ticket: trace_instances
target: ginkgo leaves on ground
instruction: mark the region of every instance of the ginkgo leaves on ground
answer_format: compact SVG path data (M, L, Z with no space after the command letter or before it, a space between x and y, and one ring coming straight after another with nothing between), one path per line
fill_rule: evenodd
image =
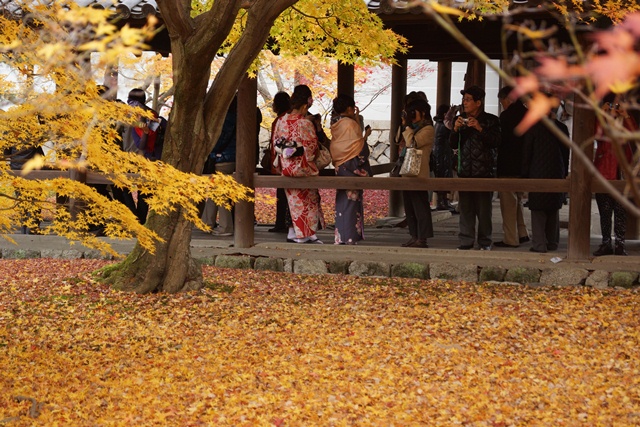
M0 420L8 425L234 425L329 425L536 426L561 425L637 425L640 408L640 335L639 296L637 290L598 290L582 287L534 287L504 284L483 284L327 275L312 276L204 267L207 289L178 295L121 293L95 283L86 273L106 263L102 260L0 260Z

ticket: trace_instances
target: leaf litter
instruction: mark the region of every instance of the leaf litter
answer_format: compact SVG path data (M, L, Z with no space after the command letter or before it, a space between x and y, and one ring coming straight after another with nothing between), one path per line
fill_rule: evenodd
M327 426L401 426L636 425L640 424L639 299L637 290L600 290L583 287L529 287L512 285L330 275L301 275L203 267L209 286L201 291L175 295L122 293L95 282L89 273L109 262L98 260L33 260L0 260L0 425L23 426L87 425L274 426L322 425Z

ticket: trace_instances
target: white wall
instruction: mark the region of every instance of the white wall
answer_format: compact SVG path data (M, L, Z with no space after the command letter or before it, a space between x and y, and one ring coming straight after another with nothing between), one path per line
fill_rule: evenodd
M378 121L385 122L390 120L391 88L389 87L370 105L365 107L377 89L391 83L391 66L377 68L365 85L355 87L355 99L357 104L361 109L366 121ZM429 71L421 73L418 77L408 78L407 87L407 93L413 91L422 91L426 93L434 114L437 107L435 103L437 90L437 62L430 62L426 60L409 60L408 65L408 73L411 74L416 67L426 67ZM497 96L500 85L498 75L491 68L487 67L485 89L486 89L485 110L490 113L498 115L499 106ZM464 87L464 76L466 72L467 63L456 62L452 64L451 104L460 104L462 97L460 92Z

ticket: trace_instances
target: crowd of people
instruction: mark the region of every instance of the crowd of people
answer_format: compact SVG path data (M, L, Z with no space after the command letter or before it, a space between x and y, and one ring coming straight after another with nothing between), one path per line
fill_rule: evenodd
M522 101L511 96L514 88L507 86L498 91L502 111L499 117L484 111L485 91L475 84L461 91L462 105L439 105L433 118L430 105L424 92L411 92L404 99L401 125L395 137L401 160L408 148L421 150L423 160L414 179L433 177L562 179L567 177L569 168L569 150L556 135L560 132L568 136L568 128L551 111L549 115L558 130L554 133L540 122L520 135L515 129L529 110ZM272 107L276 117L271 126L271 138L262 163L267 173L291 177L317 176L330 160L337 177L372 177L368 140L372 129L366 125L352 96L340 94L334 99L330 122L331 139L325 134L320 115L309 112L313 104L313 93L307 85L297 85L291 95L281 91L274 96ZM566 202L566 193L528 192L526 205L531 213L531 234L524 220L524 192L499 191L503 237L502 241L493 242L492 217L493 191L458 191L456 207L452 205L448 191L436 191L436 207L432 207L432 193L425 190L401 191L409 237L403 247L428 248L428 238L433 237L432 210L446 210L459 216L458 250L505 248L516 248L531 241L530 251L542 253L558 250L560 231L559 211ZM277 201L275 226L268 231L287 233L287 242L321 244L317 232L326 226L318 189L289 188L276 190ZM135 152L152 160L159 160L167 121L146 106L146 95L143 89L132 89L126 103L151 112L152 119L141 118L137 125L121 126L120 133L122 150ZM364 239L364 216L363 190L337 189L335 199L334 243L338 245L354 245ZM596 194L603 242L593 255L625 255L626 211L610 194ZM234 97L226 115L221 135L205 164L204 173L220 172L230 174L235 171L235 142L237 118L237 101ZM622 172L612 143L599 126L596 130L594 165L606 179L622 179ZM220 236L233 236L233 212L208 202L202 208L202 219ZM629 130L638 130L638 124L624 109L620 95L609 94L602 101L601 108L608 118ZM110 196L130 207L141 223L145 222L148 210L144 194L132 195L129 190L112 187ZM627 143L621 147L628 161L633 158L632 145ZM22 153L13 153L12 162L18 162ZM257 109L258 127L263 117Z
M500 89L497 96L503 110L499 117L484 110L486 92L475 84L461 91L462 101L460 106L440 105L432 118L430 105L424 92L412 92L404 98L401 127L396 136L401 162L406 148L415 148L422 151L423 160L416 177L513 178L564 179L569 173L569 150L561 140L540 122L521 135L515 130L528 111L527 106L520 100L511 96L513 88L508 86ZM503 248L516 248L531 241L530 251L542 253L558 250L560 230L559 211L566 202L566 194L554 192L529 192L526 199L523 192L499 191L499 197L503 236L501 241L493 242L492 211L494 191L461 191L456 194L458 205L454 206L447 191L437 191L433 208L431 191L407 190L401 193L410 238L403 247L428 248L428 238L433 237L432 210L446 210L459 216L459 250ZM319 175L317 160L322 145L328 144L336 176L372 177L367 139L371 132L364 122L352 97L340 93L334 100L331 121L331 139L322 138L318 133L317 117L308 112L314 100L311 91L305 84L295 88L291 98L282 91L275 96L273 107L277 117L273 124L270 145L271 173L294 177ZM279 189L276 226L268 231L288 233L286 241L300 243L321 243L316 234L324 225L319 193L314 189ZM353 245L364 239L364 210L362 190L336 190L334 244ZM607 194L597 194L596 199L601 219L602 245L594 252L595 256L613 254L624 255L625 211L613 197ZM609 179L620 179L620 169L608 140L596 140L595 166ZM623 123L628 129L638 129L635 121L621 109L619 99L609 96L603 102L604 111ZM568 127L556 118L556 110L548 114L558 130L568 136ZM531 211L531 228L529 232L525 222L524 205ZM614 219L615 245L611 238L611 215ZM630 147L625 147L627 157L631 156Z

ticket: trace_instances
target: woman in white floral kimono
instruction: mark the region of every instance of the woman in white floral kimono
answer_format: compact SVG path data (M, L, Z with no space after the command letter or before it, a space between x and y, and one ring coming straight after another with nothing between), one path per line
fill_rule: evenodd
M318 141L314 124L306 117L307 113L313 102L311 90L305 85L295 86L291 99L292 110L279 120L274 131L275 135L276 147L278 147L278 140L291 146L279 152L279 160L283 176L297 177L312 176L317 176L319 172L315 162L318 151ZM317 230L324 227L324 218L321 208L319 192L317 189L285 189L293 225L286 240L298 243L321 243L316 234Z

